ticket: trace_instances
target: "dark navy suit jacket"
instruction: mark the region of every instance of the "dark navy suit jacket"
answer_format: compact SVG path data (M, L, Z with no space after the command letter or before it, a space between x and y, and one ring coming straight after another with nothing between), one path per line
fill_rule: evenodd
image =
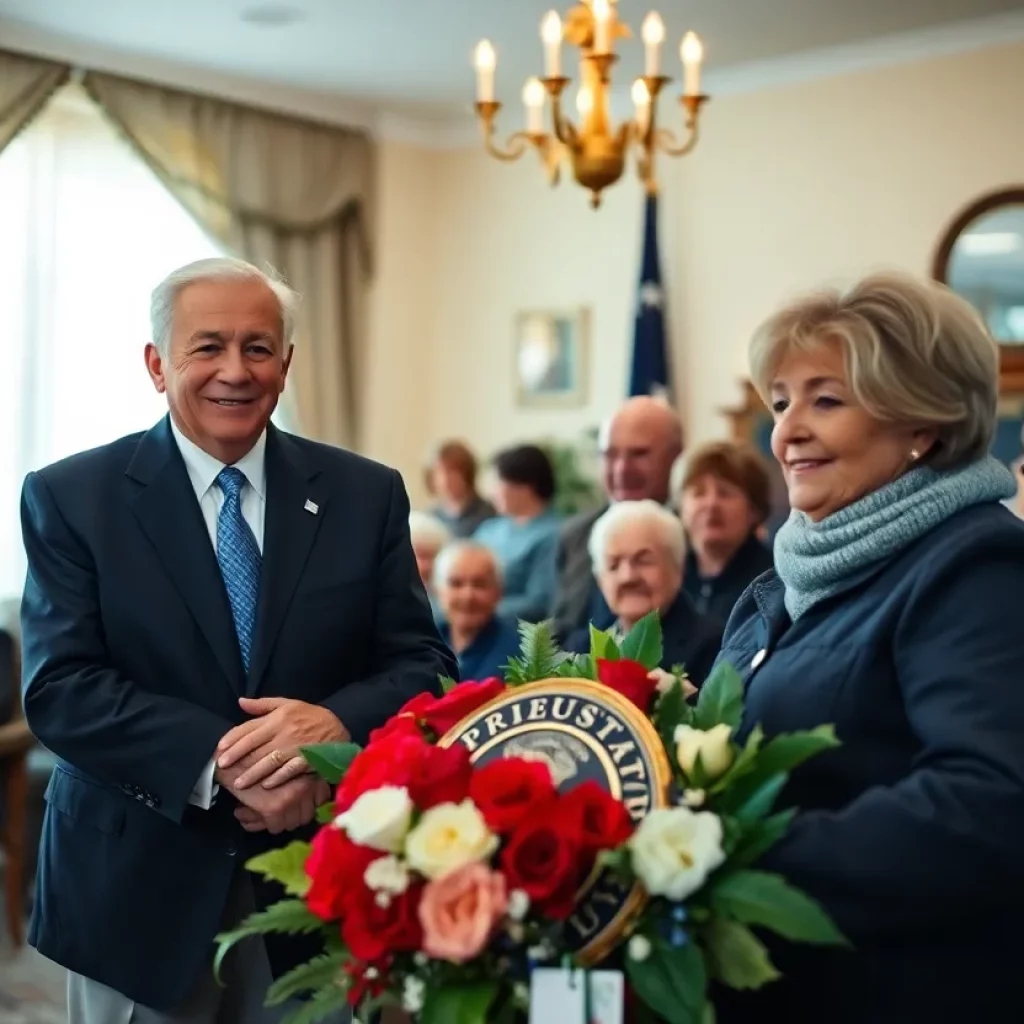
M417 571L407 529L408 501L399 473L358 456L267 428L264 555L254 648L248 676L243 668L224 586L202 514L167 418L150 430L55 464L27 477L21 514L29 567L22 613L25 714L34 733L60 760L48 790L31 941L46 957L162 1012L183 1000L212 963L213 947L231 880L247 858L290 838L246 834L233 818L234 799L223 790L209 812L188 805L191 791L223 734L242 721L239 695L287 697L328 706L359 742L414 694L439 688L439 673L457 678L457 665L439 638ZM286 969L298 951L267 941L274 970ZM256 884L259 905L281 896Z
M964 1021L1006 1024L1024 1019L1024 931L1024 630L1021 625L1021 595L1024 590L1024 525L999 504L961 511L891 560L869 569L844 593L815 605L793 624L783 606L784 586L773 571L760 577L739 601L727 627L720 659L738 667L747 681L745 732L759 721L768 736L832 722L843 745L797 768L779 803L800 808L790 832L759 866L780 872L822 902L854 945L854 952L793 945L772 950L786 979L744 997L722 996L719 1023L785 1021L791 1024L960 1024Z

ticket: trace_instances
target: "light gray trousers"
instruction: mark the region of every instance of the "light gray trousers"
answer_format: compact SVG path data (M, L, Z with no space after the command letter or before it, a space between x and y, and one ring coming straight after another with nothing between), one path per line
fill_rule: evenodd
M210 971L186 1001L171 1013L161 1013L133 1002L123 995L97 982L69 972L68 997L69 1024L277 1024L288 1013L296 1008L296 1002L269 1009L263 1005L272 978L264 944L257 939L249 939L236 946L225 960L222 971L223 987L217 985L212 970L212 949ZM252 913L254 906L251 882L242 871L236 875L225 911L223 929L229 930ZM349 1024L352 1017L345 1011L333 1018L330 1024Z

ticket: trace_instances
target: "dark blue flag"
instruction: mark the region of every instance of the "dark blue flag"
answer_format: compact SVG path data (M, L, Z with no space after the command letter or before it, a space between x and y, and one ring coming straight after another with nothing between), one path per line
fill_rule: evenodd
M650 194L646 197L643 253L636 311L629 395L662 395L671 400L671 380L665 324L664 294L662 288L657 232L657 195Z

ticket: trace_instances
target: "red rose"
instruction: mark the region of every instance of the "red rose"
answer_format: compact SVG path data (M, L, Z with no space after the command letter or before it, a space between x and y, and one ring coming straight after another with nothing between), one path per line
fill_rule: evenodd
M501 862L511 889L521 888L529 895L532 907L547 917L564 920L574 910L576 890L583 877L583 866L580 862L581 851L560 814L560 801L549 803L541 813L529 815L512 835L501 856Z
M558 795L546 763L519 758L506 758L496 760L474 771L469 786L469 796L482 814L489 828L501 835L515 830L525 817L535 812Z
M631 660L610 661L602 659L597 659L598 680L629 700L646 714L657 685L656 680L649 678L649 670L639 663Z
M346 810L364 793L385 785L407 786L417 774L424 756L424 752L432 749L423 737L397 731L368 746L356 756L345 775L338 789L336 799L336 809L340 813Z
M479 682L469 681L457 684L445 695L437 697L429 693L422 693L405 704L398 714L409 714L419 723L433 731L438 737L442 736L465 717L504 692L507 687L497 676Z
M384 907L377 902L377 894L366 887L360 878L359 894L348 908L342 924L342 938L353 955L362 961L376 961L396 951L416 951L422 943L422 930L418 915L418 907L423 885L411 885L404 893L391 896Z
M372 731L369 736L369 744L380 742L396 734L422 738L422 732L414 716L407 713L401 713L392 717L382 726Z
M305 863L305 872L312 882L305 901L310 911L325 921L337 920L343 917L352 900L367 890L363 881L364 873L371 862L382 856L381 852L353 843L342 830L330 825L321 829L313 839L311 852Z
M406 784L415 807L422 811L445 802L459 803L468 795L472 769L469 750L459 742L448 748L424 745L415 775Z
M633 824L625 805L606 791L595 780L586 780L559 799L559 814L565 817L570 834L575 835L583 848L591 852L618 847L632 835Z

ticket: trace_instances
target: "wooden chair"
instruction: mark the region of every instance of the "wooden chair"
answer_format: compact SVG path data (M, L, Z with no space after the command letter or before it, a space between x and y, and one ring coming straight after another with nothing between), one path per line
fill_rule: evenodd
M24 933L27 838L27 814L29 793L28 776L28 754L36 742L20 713L16 718L0 726L0 780L3 786L3 826L0 838L5 859L4 876L6 923L8 934L16 948L24 943Z

